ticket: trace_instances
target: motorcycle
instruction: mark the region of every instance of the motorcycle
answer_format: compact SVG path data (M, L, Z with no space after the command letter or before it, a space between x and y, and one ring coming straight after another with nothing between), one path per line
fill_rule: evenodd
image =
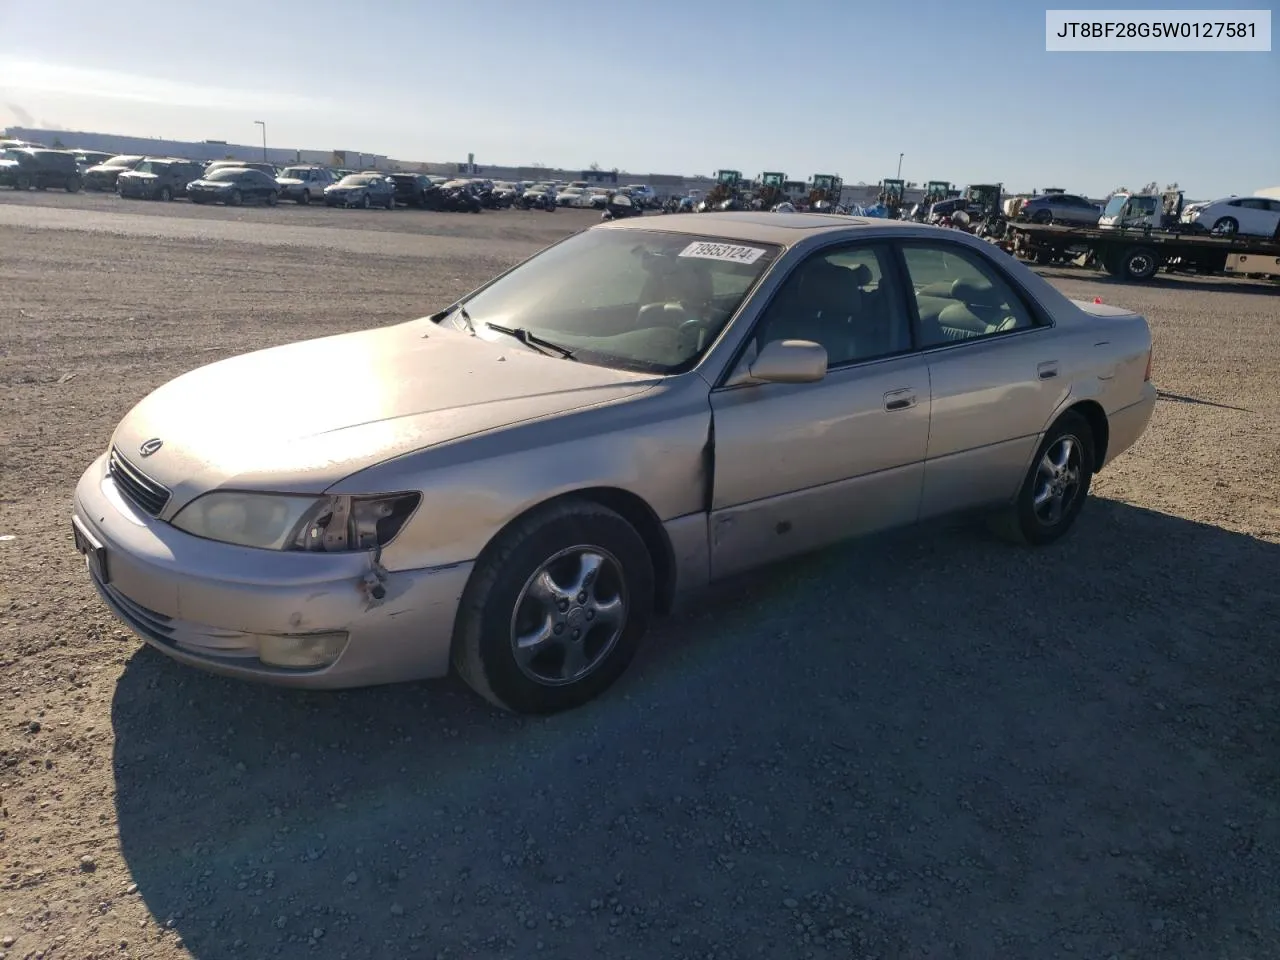
M449 212L459 212L480 213L483 207L477 196L463 188L457 188L444 192L442 199L442 210Z

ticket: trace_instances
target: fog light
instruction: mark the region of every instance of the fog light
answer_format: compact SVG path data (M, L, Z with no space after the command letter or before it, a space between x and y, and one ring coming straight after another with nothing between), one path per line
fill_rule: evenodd
M263 664L289 668L312 668L328 666L338 659L348 641L348 634L343 632L288 635L259 635L259 659Z

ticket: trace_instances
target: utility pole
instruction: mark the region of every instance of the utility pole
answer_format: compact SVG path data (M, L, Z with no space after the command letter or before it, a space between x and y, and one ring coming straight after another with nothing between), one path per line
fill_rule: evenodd
M901 169L904 153L900 153L899 158L896 178L901 180ZM265 127L264 129L264 138L265 136Z
M267 162L267 150L266 127L265 122L260 120L255 120L254 124L261 126L262 130L263 158L263 163Z

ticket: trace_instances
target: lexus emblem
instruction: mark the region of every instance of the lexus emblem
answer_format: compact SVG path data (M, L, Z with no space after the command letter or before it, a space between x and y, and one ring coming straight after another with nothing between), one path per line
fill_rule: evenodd
M140 455L145 458L150 456L157 452L162 446L162 440L158 438L153 438L146 441L140 445L139 450Z

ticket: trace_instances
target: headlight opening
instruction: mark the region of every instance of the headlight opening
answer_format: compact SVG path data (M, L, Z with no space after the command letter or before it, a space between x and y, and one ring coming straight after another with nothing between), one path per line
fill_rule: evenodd
M396 536L419 504L420 493L408 493L380 496L333 496L317 502L301 519L291 541L291 550L337 552L377 549L386 545Z

